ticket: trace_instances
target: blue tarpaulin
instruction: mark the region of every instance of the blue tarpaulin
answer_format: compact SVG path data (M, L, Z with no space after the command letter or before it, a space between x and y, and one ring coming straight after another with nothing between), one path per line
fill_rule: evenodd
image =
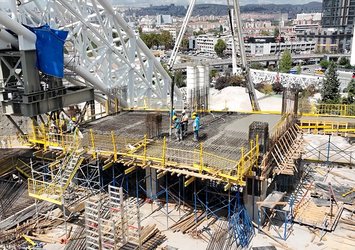
M68 34L68 31L56 30L50 28L48 24L38 27L30 27L25 25L25 27L35 33L37 38L36 41L37 67L39 70L48 75L60 78L64 78L64 44Z

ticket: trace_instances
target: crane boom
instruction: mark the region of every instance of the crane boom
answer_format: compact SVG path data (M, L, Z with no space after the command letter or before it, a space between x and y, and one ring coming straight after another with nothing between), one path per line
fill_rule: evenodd
M241 61L242 69L244 76L246 80L246 85L248 92L253 111L260 111L260 107L256 96L255 88L250 76L250 70L248 65L247 62L245 49L244 42L242 34L242 26L240 12L239 0L233 0L234 9L235 15L235 19L239 44L239 48L241 57Z
M172 69L181 43L186 30L186 28L192 14L193 10L196 0L190 0L190 3L185 17L183 21L182 26L180 30L170 57L168 63L168 67L170 71Z

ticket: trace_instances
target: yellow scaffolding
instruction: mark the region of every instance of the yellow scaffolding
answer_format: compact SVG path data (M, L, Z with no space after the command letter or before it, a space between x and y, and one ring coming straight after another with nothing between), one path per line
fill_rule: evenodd
M305 119L301 118L299 122L299 126L305 133L312 134L322 134L343 135L348 136L352 134L355 134L355 122L340 121L336 121L320 119L314 120Z
M62 205L62 202L63 188L58 184L37 180L31 178L29 179L28 180L28 188L29 196L38 199L44 200L58 205Z
M148 166L158 169L165 170L204 179L209 179L239 185L245 185L245 177L252 174L251 168L258 165L259 153L259 145L251 141L249 150L241 149L241 156L238 161L225 158L206 151L201 143L199 149L188 150L171 147L166 143L166 139L158 141L153 141L146 138L131 138L118 136L113 132L106 134L100 134L90 130L81 141L78 136L70 135L46 134L46 130L42 129L41 133L35 133L30 136L30 141L41 144L45 146L53 146L65 150L68 152L73 149L72 143L69 141L74 139L75 149L80 145L90 154L95 157L98 152L99 155L109 157L113 163L106 163L105 169L109 168L115 162L121 162L130 167L127 171L132 171L139 167L144 167Z
M347 105L349 104L309 104L311 105L301 106L299 107L300 111L300 113L304 116L326 116L347 117L355 117L355 104Z

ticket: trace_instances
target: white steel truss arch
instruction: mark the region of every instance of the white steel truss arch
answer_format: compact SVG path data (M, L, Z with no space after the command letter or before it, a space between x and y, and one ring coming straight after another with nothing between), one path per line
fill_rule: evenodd
M320 88L322 84L323 78L323 76L315 76L299 74L278 73L276 72L267 71L251 69L250 72L251 77L254 84L257 84L263 82L267 82L271 84L276 82L279 81L285 87L296 88L300 88L304 89L308 86L313 85L318 88Z
M106 97L117 97L123 107L132 108L143 105L155 108L167 107L169 101L168 94L171 82L171 78L149 49L134 31L124 20L118 10L114 9L108 0L35 0L31 1L24 1L17 7L18 13L18 21L31 26L39 26L48 23L52 28L70 31L65 46L65 78L73 83L73 71L83 78L87 84L100 91ZM181 92L175 87L175 102L181 103Z

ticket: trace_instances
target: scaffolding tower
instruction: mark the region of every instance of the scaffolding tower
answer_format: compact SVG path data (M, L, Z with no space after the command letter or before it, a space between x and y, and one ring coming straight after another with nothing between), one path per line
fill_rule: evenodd
M89 198L85 203L85 222L86 244L86 249L117 249L128 244L137 246L141 246L140 237L140 228L139 205L139 200L132 198L125 198L123 192L123 188L110 185L108 187L108 194L101 194Z

